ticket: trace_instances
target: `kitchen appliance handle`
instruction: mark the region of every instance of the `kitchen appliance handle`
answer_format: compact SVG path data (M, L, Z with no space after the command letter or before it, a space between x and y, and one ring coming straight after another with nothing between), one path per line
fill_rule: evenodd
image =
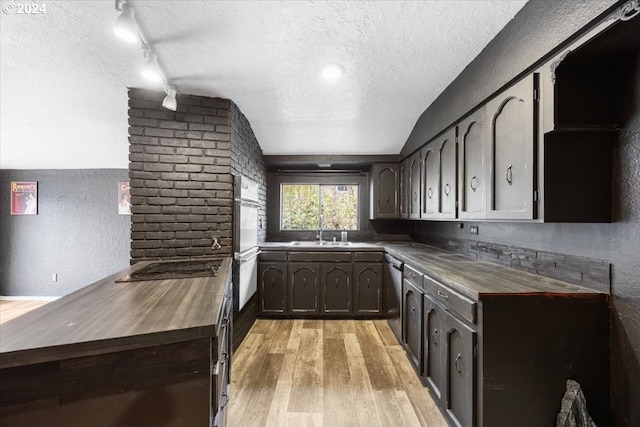
M260 250L259 250L254 253L253 252L250 256L244 257L243 257L238 254L235 255L235 259L241 263L249 261L255 258L263 252Z

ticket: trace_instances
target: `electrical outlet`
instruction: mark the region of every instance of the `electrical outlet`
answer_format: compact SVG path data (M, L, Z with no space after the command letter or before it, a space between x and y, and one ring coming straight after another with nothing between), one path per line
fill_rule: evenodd
M479 233L479 229L478 226L470 226L469 229L470 233L473 234L477 235Z
M53 282L57 282L57 273L52 273L51 280Z

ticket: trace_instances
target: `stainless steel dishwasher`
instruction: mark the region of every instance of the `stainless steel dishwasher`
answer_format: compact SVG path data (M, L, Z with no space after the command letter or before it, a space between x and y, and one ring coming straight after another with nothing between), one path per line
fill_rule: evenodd
M402 342L402 278L403 262L385 253L384 272L385 306L385 314L389 325L400 343Z

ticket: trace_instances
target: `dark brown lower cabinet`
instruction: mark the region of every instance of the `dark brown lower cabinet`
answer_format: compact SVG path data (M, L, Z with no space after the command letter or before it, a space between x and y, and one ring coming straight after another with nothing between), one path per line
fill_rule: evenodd
M382 313L382 263L355 263L354 275L355 291L355 300L354 315L378 315Z
M291 314L320 314L319 300L320 264L307 262L293 262L288 264L289 276L289 292L290 310Z
M424 364L423 375L435 401L439 404L443 399L444 382L446 378L444 369L445 363L444 354L446 343L445 326L444 321L445 313L445 309L433 301L429 295L425 293L423 304L424 315L423 316L423 329L424 333L423 342L423 360Z
M329 263L321 264L322 286L322 313L329 314L347 314L351 313L352 297L352 268L351 264Z
M275 315L286 315L287 266L286 262L260 262L258 272L258 289L260 297L260 305L259 309L262 314Z
M444 319L445 331L446 379L445 383L446 391L446 410L451 421L457 426L475 426L475 408L474 401L476 393L475 381L476 369L475 347L476 343L476 333L462 322L449 313Z
M403 343L409 359L419 376L422 374L422 334L423 316L422 312L423 308L423 291L405 279L403 282L403 327L404 332Z

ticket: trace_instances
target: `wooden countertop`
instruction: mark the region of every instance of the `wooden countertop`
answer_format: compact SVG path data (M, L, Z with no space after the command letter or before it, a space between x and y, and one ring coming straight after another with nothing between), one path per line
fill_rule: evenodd
M484 296L537 293L542 294L602 294L600 292L558 280L495 264L466 257L462 255L426 245L411 242L391 243L378 243L384 247L387 253L402 260L407 264L418 271L474 300L481 301Z
M231 260L228 256L223 261L217 276L182 279L156 280L118 283L115 280L150 263L142 262L43 306L0 326L0 369L8 367L138 348L215 336L226 284L231 271Z
M378 244L365 242L348 242L348 245L344 245L340 242L324 241L322 245L317 241L302 241L298 242L264 242L259 244L261 250L271 250L295 252L296 251L351 251L384 251Z

